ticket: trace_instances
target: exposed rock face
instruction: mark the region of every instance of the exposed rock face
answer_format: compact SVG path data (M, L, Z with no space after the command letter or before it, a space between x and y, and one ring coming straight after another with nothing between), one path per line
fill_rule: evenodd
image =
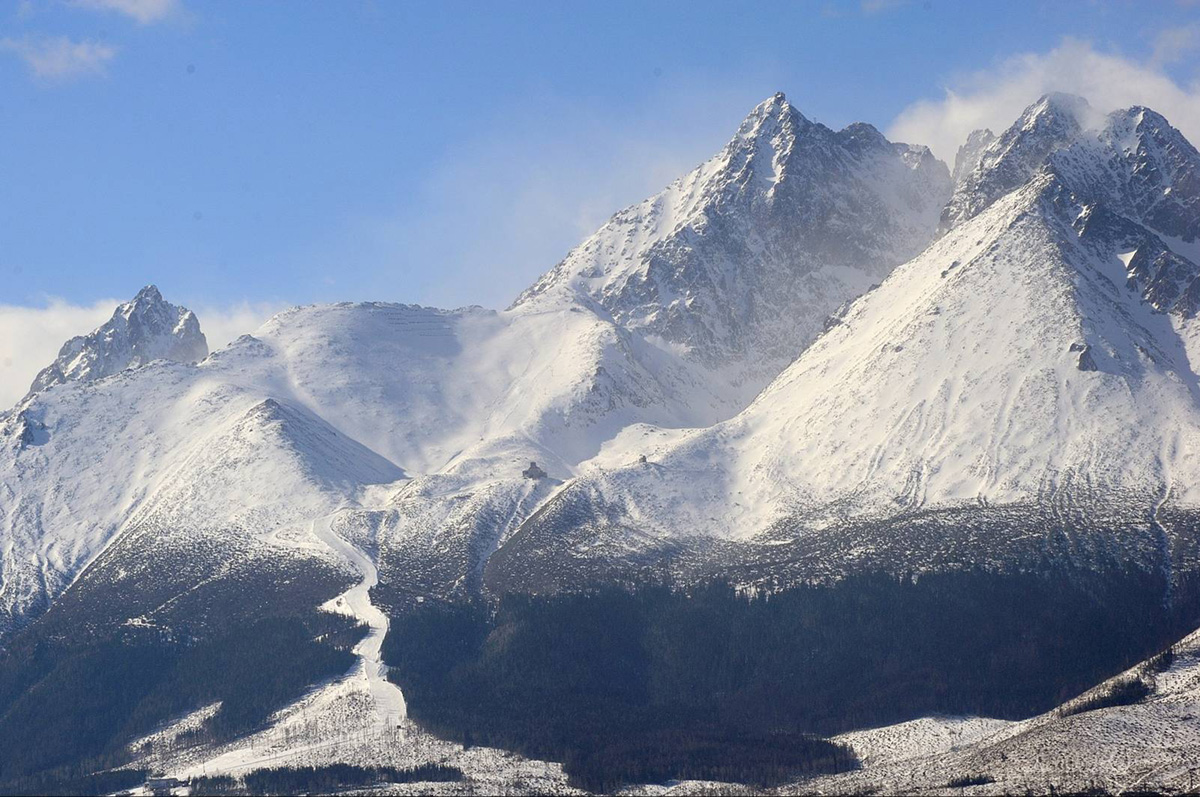
M31 394L68 381L93 381L132 367L138 367L159 358L194 364L208 355L207 341L194 314L188 309L168 303L154 285L143 288L130 302L119 305L110 320L90 334L69 339L61 348L56 360L40 372L32 383Z
M28 410L23 410L9 417L0 428L0 435L6 431L18 450L30 446L39 444L45 440L47 433L45 425L31 416ZM7 430L3 427L12 427Z
M1094 113L1086 101L1078 97L1062 94L1048 94L1027 109L1015 123L997 138L991 136L990 131L975 131L956 157L954 193L941 215L940 232L944 233L956 225L977 215L1001 197L1024 184L1042 167L1049 155L1076 140L1084 126L1084 121Z
M542 479L547 476L546 472L534 461L530 461L529 467L522 472L522 476L527 479L536 480Z
M1051 168L1064 175L1076 192L1090 200L1106 204L1113 210L1138 221L1157 232L1186 244L1197 244L1200 240L1200 152L1160 114L1140 106L1109 113L1096 135L1084 137L1067 149L1055 155L1051 161Z
M1090 352L1090 347L1085 344L1081 348L1078 353L1077 366L1078 370L1086 372L1099 370Z
M962 182L967 175L971 174L978 165L986 148L996 140L995 134L990 129L981 129L972 132L965 143L961 146L956 154L952 176L952 181L956 187Z
M1124 264L1127 287L1138 292L1155 310L1191 318L1200 310L1200 265L1176 253L1148 228L1110 210L1105 205L1090 205L1073 223L1082 241L1103 253L1115 256Z
M712 368L743 372L735 376L760 388L820 333L825 317L923 248L934 232L939 212L950 192L949 170L925 148L888 142L872 125L858 123L837 132L807 119L779 93L753 110L721 153L653 198L622 211L516 300L515 308L568 292L599 305L619 323Z

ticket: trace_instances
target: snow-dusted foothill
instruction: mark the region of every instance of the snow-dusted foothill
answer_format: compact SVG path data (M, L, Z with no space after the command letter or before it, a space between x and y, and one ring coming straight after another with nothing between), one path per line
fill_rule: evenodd
M1119 674L1046 714L1015 722L981 718L928 718L893 726L854 732L838 737L856 749L864 767L857 772L803 782L781 792L803 794L890 793L919 794L950 794L1079 793L1191 793L1200 783L1200 768L1197 764L1200 734L1195 718L1200 715L1200 635L1194 633L1168 650ZM1139 684L1136 693L1128 684Z

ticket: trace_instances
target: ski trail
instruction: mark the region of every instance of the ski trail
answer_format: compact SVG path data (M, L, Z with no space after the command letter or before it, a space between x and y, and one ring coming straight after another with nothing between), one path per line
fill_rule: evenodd
M376 728L380 730L397 727L407 716L406 705L400 689L387 679L388 667L382 661L381 648L389 626L387 616L370 601L370 589L378 583L377 569L370 557L338 535L331 527L336 513L313 521L312 533L338 555L349 562L363 577L360 582L333 600L339 607L368 626L368 633L352 650L359 660L349 678L362 678L367 693L371 696L376 708Z

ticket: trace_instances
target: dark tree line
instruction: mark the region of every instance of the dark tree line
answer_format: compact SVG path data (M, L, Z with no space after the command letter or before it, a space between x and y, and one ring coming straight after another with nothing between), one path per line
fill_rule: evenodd
M1077 578L972 571L908 577L873 574L852 577L831 586L801 587L770 595L746 596L719 584L684 591L656 588L630 593L618 589L552 596L505 595L496 606L424 604L395 617L384 650L414 718L444 737L561 761L576 784L605 791L625 783L688 777L722 779L766 785L807 773L832 771L854 766L850 752L815 737L942 712L1020 718L1048 710L1169 644L1200 621L1195 581L1176 584L1174 606L1163 605L1164 583L1159 575L1125 570Z
M1153 689L1151 683L1141 676L1136 676L1125 679L1120 679L1098 693L1062 711L1064 717L1104 708L1136 704L1152 693Z
M329 793L341 789L356 787L368 787L383 784L432 782L454 782L462 780L464 774L456 767L434 764L428 764L410 768L382 767L367 767L345 764L335 764L319 767L285 767L258 769L243 776L244 790L239 792L254 795L309 794ZM204 792L193 789L194 793L203 794Z
M83 772L82 768L73 766L43 772L6 781L1 792L6 795L104 795L134 788L143 784L149 774L149 770L129 769L110 771Z
M310 684L345 673L355 660L350 650L363 631L346 618L315 612L308 616L271 618L228 629L213 638L185 643L139 632L75 639L50 639L30 630L0 654L0 792L90 793L91 774L129 762L128 744L166 721L221 700L221 708L195 736L213 742L256 728L273 712L301 695Z

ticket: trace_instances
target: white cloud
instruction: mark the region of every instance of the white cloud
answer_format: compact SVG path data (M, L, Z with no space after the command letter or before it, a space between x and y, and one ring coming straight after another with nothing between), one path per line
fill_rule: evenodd
M167 19L180 10L181 6L178 0L72 0L72 5L95 10L113 11L129 16L141 24L149 24Z
M1144 105L1161 113L1192 141L1200 141L1200 85L1181 86L1161 70L1164 54L1178 54L1188 41L1177 38L1145 62L1098 50L1086 42L1068 38L1046 53L1025 53L1008 58L988 69L980 70L953 81L942 99L915 102L899 114L887 132L890 139L929 145L938 157L952 164L957 148L972 130L988 126L996 133L1008 127L1030 103L1051 90L1083 95L1098 111L1106 112L1131 105Z
M89 305L76 305L57 299L52 299L43 307L0 305L0 411L9 408L24 396L37 373L55 359L62 344L74 336L86 334L109 319L119 301L114 299L103 299ZM215 351L242 334L252 332L273 314L284 308L276 303L243 303L224 307L194 307L211 349Z
M11 52L23 60L34 75L40 78L63 80L91 74L103 74L107 64L118 52L114 46L92 41L74 41L64 36L44 38L25 37L20 39L8 38L0 39L0 50Z
M62 344L71 337L89 332L110 317L117 300L101 300L89 306L78 306L54 299L45 307L40 308L0 305L0 408L9 408L25 394L38 371L54 360Z

